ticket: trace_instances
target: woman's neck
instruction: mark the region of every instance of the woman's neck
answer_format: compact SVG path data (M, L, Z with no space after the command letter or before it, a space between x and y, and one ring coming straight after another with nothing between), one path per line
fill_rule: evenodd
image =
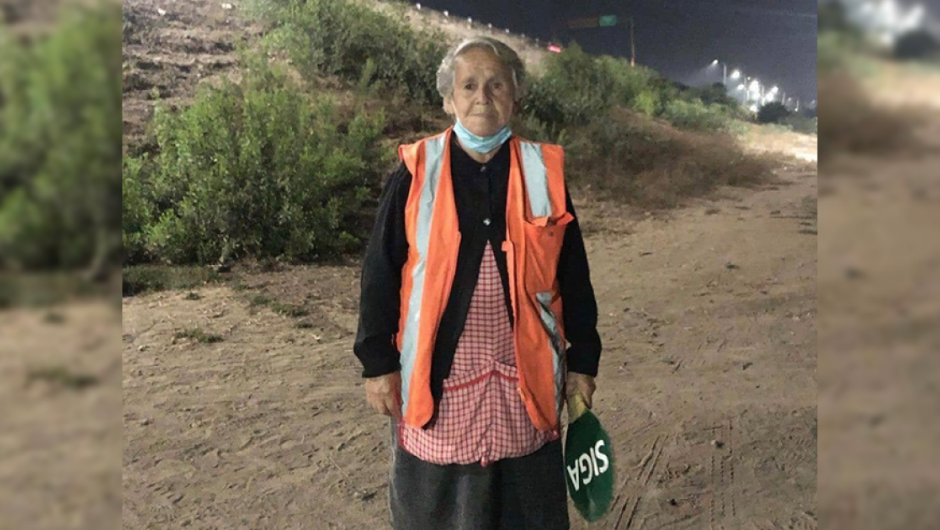
M490 161L496 154L499 150L501 146L497 147L490 151L486 153L480 153L471 149L464 147L458 136L458 143L461 147L471 158L479 163L484 164Z

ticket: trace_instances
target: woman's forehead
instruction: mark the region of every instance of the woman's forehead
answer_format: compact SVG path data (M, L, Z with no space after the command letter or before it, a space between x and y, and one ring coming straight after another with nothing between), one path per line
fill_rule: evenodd
M456 58L456 72L458 76L467 76L479 74L498 75L508 75L510 70L493 52L483 49L475 48L466 51Z

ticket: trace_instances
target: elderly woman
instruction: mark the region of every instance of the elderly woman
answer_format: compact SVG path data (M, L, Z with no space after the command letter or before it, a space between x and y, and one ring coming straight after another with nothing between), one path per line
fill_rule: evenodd
M481 37L466 40L447 53L437 73L437 87L455 124L442 133L399 148L401 162L385 186L362 270L360 322L354 350L363 365L367 402L380 413L390 416L392 446L389 493L392 526L397 530L460 530L464 529L561 530L569 528L561 438L561 414L565 401L579 395L590 408L601 349L596 327L597 311L583 240L563 176L563 151L559 146L528 141L512 135L509 123L523 91L525 71L516 52L498 40Z

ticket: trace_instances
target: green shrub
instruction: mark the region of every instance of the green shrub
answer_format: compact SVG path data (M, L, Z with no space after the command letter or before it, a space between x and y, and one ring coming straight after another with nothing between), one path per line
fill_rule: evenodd
M795 132L806 134L817 134L818 121L815 117L810 117L798 114L792 114L780 122L791 130Z
M662 104L661 98L659 92L651 88L643 90L637 95L632 106L633 109L639 112L650 116L654 116L659 114Z
M631 66L627 60L608 56L601 56L597 60L608 72L613 81L613 87L612 100L621 105L632 107L638 96L645 90L655 90L654 84L659 75L651 69L641 66Z
M28 45L13 37L0 23L0 195L0 267L39 269L69 269L100 266L105 259L116 258L121 177L120 168L122 125L121 113L120 8L110 3L96 8L73 7L63 12L61 20L51 32Z
M146 261L146 242L144 230L152 221L154 205L153 198L148 194L151 190L143 172L143 160L128 157L123 160L122 191L122 231L123 259L125 263L130 263Z
M697 100L689 102L681 100L668 101L661 116L678 128L699 131L717 131L728 130L730 119L723 108L718 105L706 105Z
M541 77L530 79L528 92L523 104L522 113L543 123L551 130L556 132L568 127L585 125L592 120L608 112L613 102L614 80L606 66L596 58L585 53L576 43L559 53L545 57L545 71Z
M441 101L436 89L436 70L446 51L448 39L442 32L418 32L409 27L403 19L380 13L362 4L345 0L255 0L255 11L273 23L274 28L266 37L266 43L288 53L294 64L307 79L314 79L318 74L335 75L360 86L376 84L394 91L402 91L417 104L431 104Z
M175 114L159 104L155 112L154 131L160 153L150 162L135 160L127 162L130 203L139 205L140 212L125 213L131 227L123 235L130 248L167 263L212 263L242 256L275 257L308 261L356 249L367 228L364 207L376 195L380 173L387 169L389 153L377 143L384 126L383 112L357 112L349 119L344 119L330 99L303 94L282 71L255 57L242 84L226 83L220 87L203 89L189 108ZM135 247L143 239L143 249Z
M177 331L174 335L174 339L178 340L183 339L189 339L197 342L209 344L221 342L225 339L221 335L215 334L207 334L199 328L194 327Z

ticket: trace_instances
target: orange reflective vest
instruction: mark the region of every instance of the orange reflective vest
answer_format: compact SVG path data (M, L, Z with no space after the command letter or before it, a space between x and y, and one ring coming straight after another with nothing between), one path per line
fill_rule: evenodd
M506 253L511 303L514 319L513 337L519 378L518 392L535 427L542 431L558 430L563 403L566 366L562 310L556 271L566 226L574 218L567 212L563 171L563 151L561 146L531 142L513 137L509 140L511 152L506 210L506 237L501 250ZM402 271L401 314L396 341L401 354L403 418L408 425L419 428L426 424L435 412L430 383L433 350L439 325L449 297L456 269L460 239L450 166L450 138L452 128L442 133L399 148L400 159L405 163L413 178L405 209L405 227L409 249L407 259Z

